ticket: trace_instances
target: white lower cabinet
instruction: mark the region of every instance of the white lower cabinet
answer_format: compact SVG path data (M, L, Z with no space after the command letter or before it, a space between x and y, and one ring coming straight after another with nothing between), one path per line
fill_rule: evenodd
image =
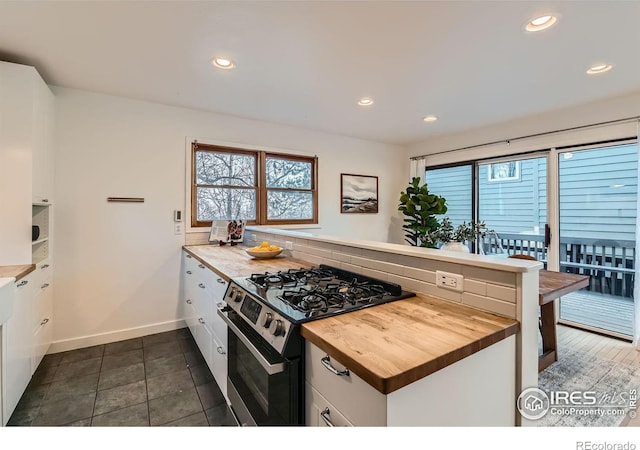
M12 316L7 321L3 327L2 345L3 371L2 397L3 401L3 426L8 421L30 380L32 373L32 337L33 329L29 325L32 321L31 309L35 274L31 273L16 282L16 286Z
M516 355L515 336L511 336L388 394L383 394L351 372L347 375L346 368L332 358L326 359L327 355L320 348L306 341L305 381L307 425L326 426L328 420L335 425L375 426L514 426L516 422L515 414L516 396Z
M305 389L306 403L307 404L305 418L307 426L331 427L336 426L353 426L336 407L327 400L315 389L307 382Z
M32 304L32 353L31 370L33 374L49 349L53 338L53 284L51 263L47 260L36 265L36 271L33 278L34 284L32 288L33 299Z
M226 399L227 397L227 360L226 345L223 346L221 342L216 338L218 338L217 334L213 334L213 347L212 351L213 359L213 365L212 372L215 380ZM225 336L225 343L226 341L226 334Z
M217 314L218 307L222 306L224 296L228 283L221 277L184 250L181 271L181 301L183 317L195 340L220 389L226 397L227 375L227 326Z
M327 421L322 419L320 414L327 408L324 416L329 415L329 421L336 425L375 426L386 426L387 400L385 395L381 393L335 360L328 358L327 354L309 341L305 341L305 373L306 411L307 425L314 426L328 426Z

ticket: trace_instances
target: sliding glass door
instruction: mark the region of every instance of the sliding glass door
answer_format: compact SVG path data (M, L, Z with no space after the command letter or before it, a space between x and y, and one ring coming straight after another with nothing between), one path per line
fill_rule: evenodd
M547 155L534 157L478 163L478 219L484 222L490 230L494 230L495 234L488 236L480 248L484 253L505 255L518 254L526 254L546 263L547 256L545 240L545 229L547 222Z
M626 338L633 336L633 291L635 271L638 171L638 156L637 143L582 150L564 151L558 153L559 180L559 255L561 271L590 275L590 284L587 288L562 297L560 301L560 321L567 323Z
M638 143L630 142L570 149L565 148L516 157L475 161L454 166L427 168L425 175L430 191L446 198L449 209L447 214L455 225L469 220L482 221L495 232L485 237L474 250L479 253L504 256L523 254L535 257L549 270L589 275L591 284L583 290L562 297L558 303L560 322L627 339L633 335L638 180Z

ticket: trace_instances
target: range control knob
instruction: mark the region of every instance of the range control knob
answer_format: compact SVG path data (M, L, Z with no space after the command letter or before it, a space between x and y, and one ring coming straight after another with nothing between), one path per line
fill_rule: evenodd
M241 291L237 291L239 292L236 292L234 298L233 296L233 300L236 302L239 302L243 300L244 296L242 292Z
M269 328L270 324L272 323L273 317L272 313L268 312L266 312L262 320L262 326L265 328Z
M277 319L273 321L272 320L270 327L269 326L269 331L272 335L277 336L281 335L283 331L284 327L284 325L282 321L278 319Z

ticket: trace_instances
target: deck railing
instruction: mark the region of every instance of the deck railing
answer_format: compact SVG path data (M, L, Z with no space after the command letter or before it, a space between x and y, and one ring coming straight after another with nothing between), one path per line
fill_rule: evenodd
M567 272L588 275L590 276L590 285L588 289L594 292L632 298L635 272L635 241L623 240L607 240L584 238L564 238L560 239L560 268ZM481 245L485 254L500 253L505 253L510 255L518 253L530 255L544 263L546 268L547 256L543 241L545 236L533 234L517 234L501 233L491 234L482 239Z

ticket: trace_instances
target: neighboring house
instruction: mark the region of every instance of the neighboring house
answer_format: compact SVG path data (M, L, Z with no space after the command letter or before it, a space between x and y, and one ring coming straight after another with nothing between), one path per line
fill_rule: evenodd
M585 152L573 152L568 159L561 154L560 167L561 197L560 202L561 236L575 238L624 241L635 241L637 182L638 161L636 144ZM545 160L541 159L527 159L515 163L511 172L490 171L492 164L479 165L480 219L485 221L488 227L499 233L543 234L547 218L546 185L547 181ZM471 170L469 165L427 171L426 178L430 191L446 198L449 210L447 214L455 224L471 219ZM506 181L498 180L501 174Z

